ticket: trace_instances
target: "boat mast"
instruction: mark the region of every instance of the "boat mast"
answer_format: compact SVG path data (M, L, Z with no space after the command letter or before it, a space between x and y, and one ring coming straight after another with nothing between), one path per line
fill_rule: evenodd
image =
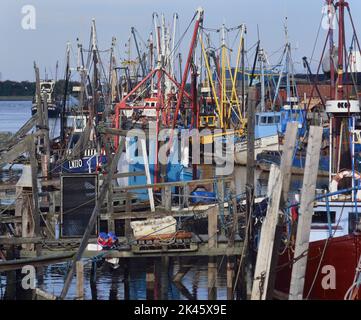
M345 6L349 11L348 3L344 0L339 0L334 7L338 10L338 54L337 67L336 90L332 89L333 84L331 79L331 90L334 94L326 104L326 112L331 115L330 126L330 172L329 179L330 185L336 174L343 170L352 170L353 173L355 168L354 159L354 138L353 134L355 127L355 115L360 113L360 104L358 100L351 100L345 94L343 78L344 70L346 70L344 58L346 50L345 43ZM330 57L330 65L331 71L334 63ZM330 41L330 52L333 51L333 43ZM328 27L332 30L333 26L331 22ZM331 0L328 5L334 5ZM354 179L352 179L352 188L354 185ZM351 187L351 185L346 185L342 187Z
M174 53L175 47L175 43L177 26L178 14L176 13L174 13L173 18L173 29L172 40L172 44L170 56L170 73L172 77L175 77L174 68L174 61L175 51Z
M225 63L226 65L226 52L225 31L225 26L226 25L222 24L221 31L221 56L222 58L221 63L222 67L221 74L221 115L222 119L227 114L226 109L226 102L227 104L226 96L226 68ZM225 127L221 129L226 129L228 124L224 123Z
M333 0L327 0L328 2L328 25L330 26L329 31L329 46L330 66L330 95L331 99L335 99L335 64L333 60L334 46L334 40L333 35L334 37L333 19L335 12Z
M346 5L345 0L339 0L338 4L337 2L337 6L339 9L339 22L338 53L338 66L337 75L338 73L337 82L337 99L341 100L342 99L344 98L343 77L344 67L343 68L344 46L345 38L344 31L345 33L344 22L344 10ZM332 25L331 28L332 30Z
M65 121L66 121L65 117L66 105L68 89L70 74L70 44L68 41L67 45L66 54L66 64L65 79L65 83L64 94L62 104L60 124L61 136L61 141L65 143Z
M133 27L131 27L131 33L132 33L135 44L136 49L139 61L142 71L142 77L144 78L146 75L146 71L144 63L144 60L142 58L138 43L135 32L135 28Z
M263 48L260 48L259 53L259 58L261 73L261 112L265 112L265 74L264 70L265 56Z

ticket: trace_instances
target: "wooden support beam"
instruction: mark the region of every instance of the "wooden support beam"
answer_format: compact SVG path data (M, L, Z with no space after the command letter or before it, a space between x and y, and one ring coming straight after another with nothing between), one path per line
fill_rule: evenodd
M262 225L260 240L258 251L251 297L252 300L265 300L266 298L267 289L270 270L274 239L276 227L279 215L279 207L282 188L282 177L280 169L276 165L272 165L269 178L268 189L269 204L268 205L267 213Z
M279 242L280 238L276 233L283 226L279 219L279 207L284 205L287 200L291 178L291 170L293 161L293 157L296 144L297 132L298 128L296 123L289 123L287 127L284 147L281 162L281 166L279 170L272 167L269 179L268 191L268 195L270 202L268 209L270 210L270 206L277 206L273 211L268 211L265 220L262 225L259 249L258 252L251 299L255 300L264 300L270 297L273 291L275 276L272 272L277 265L278 261ZM281 224L281 226L277 229L277 224ZM278 199L279 191L281 193ZM278 198L274 198L275 194ZM269 215L271 212L272 216Z
M285 136L285 140L282 151L283 152L280 166L283 177L282 180L282 185L281 206L287 203L290 188L290 184L292 175L292 168L297 139L298 127L298 122L292 122L287 124Z
M19 142L18 140L23 137L35 126L38 121L38 114L36 113L8 140L3 144L2 149L7 149L12 147Z
M44 122L42 109L41 102L41 95L40 78L39 69L34 61L35 80L36 90L36 97L37 107L38 121L37 125L41 128Z
M246 238L245 245L246 247L242 261L243 265L241 266L242 274L240 278L244 280L242 284L244 298L248 298L251 294L251 287L254 265L253 267L254 255L253 251L248 249L251 242L253 233L252 228L253 224L252 219L254 207L255 181L255 173L256 169L255 162L255 122L256 100L257 91L255 87L250 87L248 91L247 120L247 170L245 192L246 190L246 217L245 221L246 229ZM245 100L244 94L241 100Z
M0 224L16 223L15 224L18 226L15 226L21 228L21 223L22 219L21 216L17 216L9 215L2 214L1 216L0 214ZM18 233L17 235L19 235Z
M1 153L0 158L0 166L12 162L24 153L28 151L28 147L31 142L34 146L34 138L38 135L34 134L28 136L21 141L13 147L13 148L6 152Z
M24 266L29 265L31 265L35 267L55 264L69 260L73 257L74 253L60 253L62 254L57 254L42 256L35 258L17 259L0 262L0 272L20 269Z
M309 247L309 239L311 228L313 209L313 202L315 197L315 193L319 163L323 128L318 126L311 126L309 135L303 183L301 195L301 199L298 222L297 229L294 257L302 257L294 262L292 270L289 300L303 300L303 294L307 261L307 255L305 255Z
M212 184L216 181L221 180L220 178L211 178L209 179L195 180L183 181L179 181L160 183L155 184L137 185L125 186L119 187L115 187L114 190L115 192L119 191L123 191L138 190L151 188L154 189L164 188L167 186L176 187L174 186L183 187L188 185L194 187L202 185ZM222 178L223 180L228 181L232 179L232 177L226 177Z
M30 244L39 243L43 240L42 239L41 237L30 237L26 238L18 237L0 237L0 245L12 245Z
M35 300L56 300L56 296L47 292L44 291L38 288L36 288L35 291Z
M76 264L76 275L77 283L76 290L77 300L83 300L84 298L84 266L82 261L77 261Z
M47 94L43 94L43 103L41 106L42 117L43 119L42 127L44 143L44 149L42 153L41 160L42 158L42 174L43 180L45 177L46 181L49 177L50 169L50 147L49 128L48 111Z
M181 282L183 278L189 271L192 267L192 265L185 265L181 264L179 269L177 273L173 276L173 282Z
M127 172L117 173L113 175L113 179L122 178L130 177L141 176L145 176L145 171L136 171L132 172ZM103 180L106 178L102 176L103 177L99 177L99 180Z
M38 165L36 157L36 152L35 148L34 139L32 139L27 141L27 149L29 153L30 162L31 168L32 192L32 213L34 221L34 230L36 238L41 236L40 227L40 218L39 205L38 186L38 182L37 178L38 172ZM41 245L36 243L36 248L37 256L41 256Z

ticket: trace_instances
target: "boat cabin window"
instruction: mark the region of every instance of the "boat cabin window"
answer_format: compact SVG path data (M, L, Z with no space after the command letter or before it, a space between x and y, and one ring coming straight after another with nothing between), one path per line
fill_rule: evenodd
M42 84L41 89L51 89L51 85L49 84Z
M147 107L155 107L156 106L156 102L146 102L145 105Z
M354 132L354 142L357 143L361 143L360 132Z
M280 123L280 116L261 116L260 120L260 124L262 125L271 124L276 124ZM258 123L258 118L256 118L256 122Z
M351 234L356 231L358 231L359 227L360 219L360 213L356 212L350 212L349 214L348 221L349 230L348 230L350 235Z
M75 123L76 127L76 129L82 129L84 128L84 124L83 119L76 119Z
M312 223L318 223L327 224L328 222L327 212L325 211L315 211L312 217ZM331 221L332 224L336 223L336 212L332 211L330 211L330 215Z
M268 117L267 122L269 124L273 124L275 119L273 118L275 117Z

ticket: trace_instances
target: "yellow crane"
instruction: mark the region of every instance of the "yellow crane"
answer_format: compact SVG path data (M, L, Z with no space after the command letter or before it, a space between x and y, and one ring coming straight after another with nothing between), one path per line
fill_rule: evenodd
M226 129L236 129L235 134L242 135L244 134L246 126L246 119L242 116L241 103L237 91L237 74L239 71L239 67L242 51L244 44L244 38L246 31L245 25L243 24L238 28L241 28L239 45L238 48L236 61L236 65L233 72L232 71L231 65L225 38L226 29L225 25L222 25L221 66L220 93L217 94L216 86L207 54L201 32L199 35L199 40L204 58L207 75L207 81L210 86L211 91L214 98L216 113L218 117L218 126L210 126L209 123L217 123L217 121L208 118L212 117L216 118L216 116L206 115L200 115L200 128L202 128L204 123L209 127L216 129L222 129L222 133L202 137L202 144L212 143L214 138L218 136L225 136L229 134L234 134L231 132L227 134ZM239 126L236 128L232 128L231 125L232 110L235 112L239 120ZM231 84L231 88L229 91L229 85L227 79L227 70L228 72Z

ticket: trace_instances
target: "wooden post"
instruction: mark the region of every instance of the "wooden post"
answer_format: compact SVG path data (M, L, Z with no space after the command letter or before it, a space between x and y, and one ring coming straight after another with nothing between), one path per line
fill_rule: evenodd
M107 199L107 211L108 215L112 215L114 213L113 194L113 184L111 183L108 190ZM107 224L108 222L108 232L111 231L115 232L115 223L114 219L109 218Z
M56 208L56 198L55 191L51 192L50 192L49 196L50 200L49 207L49 211L46 217L46 221L48 226L51 230L48 235L49 238L51 238L55 239L55 235L56 233L55 228L56 222L55 218Z
M247 130L247 151L248 149L247 158L247 173L246 184L247 206L247 218L250 218L252 213L253 207L254 186L255 174L254 176L255 170L255 131L254 133L255 125L255 118L256 96L256 88L250 86L249 90L248 107Z
M41 102L41 94L40 81L39 68L37 67L35 62L34 61L34 66L36 82L36 94L37 106L38 122L38 126L40 127L42 126L44 122L42 109Z
M284 142L280 167L282 176L282 190L280 202L280 208L284 208L287 204L292 174L292 168L297 137L298 129L298 122L288 122L285 135L285 142ZM284 222L282 219L278 219L278 223L276 228L274 242L268 285L268 289L266 295L266 299L273 299L274 288L275 284L276 274L275 270L278 264L278 260L282 237L283 230L284 226Z
M188 208L189 206L189 195L190 193L189 186L187 183L185 186L184 184L183 191L183 208Z
M217 247L218 233L217 227L218 219L218 206L213 206L208 212L208 245L209 249L215 248ZM214 257L209 257L208 268L208 300L216 300L217 296L216 282L217 276L217 265L216 261Z
M147 156L146 140L144 139L140 139L141 143L145 171L147 184L152 184L151 179L149 166L148 155ZM155 210L154 198L153 194L153 190L152 188L148 188L148 192L150 204L151 211L154 212Z
M309 249L309 239L311 227L313 211L313 200L314 202L318 170L323 131L322 127L311 126L309 135L306 159L304 176L302 189L298 223L294 256L295 258L302 257L294 262L292 270L289 300L303 300L303 294L307 261L307 255L301 257Z
M124 222L124 236L128 239L130 238L132 234L132 230L130 225L131 219L125 219ZM127 191L126 194L126 212L132 212L132 204L131 193Z
M90 279L90 286L91 290L92 300L97 300L97 286L96 282L97 274L97 263L94 259L91 264L92 264L91 268Z
M281 206L287 203L289 193L290 185L292 174L292 168L295 148L296 144L298 128L298 122L287 123L287 126L285 136L285 140L283 148L283 153L280 166L283 177L282 180L282 185Z
M237 204L237 195L235 183L235 177L233 173L233 178L230 183L230 191L231 199L230 203L232 206L232 211L230 211L230 215L231 213L233 217L233 220L232 224L229 229L228 244L229 247L233 247L234 245L235 240L235 236L238 231L238 225Z
M33 139L28 141L28 146L31 169L32 189L32 212L34 220L34 230L36 238L41 236L40 231L40 216L39 207L38 186L37 179L38 169L38 165L35 152L35 145ZM35 245L37 257L41 255L41 243Z
M154 292L155 286L155 268L153 260L148 266L147 264L146 277L146 299L149 300L154 300L155 296Z
M218 179L217 182L217 190L218 198L219 206L218 204L219 210L219 212L222 217L220 217L220 220L223 216L224 218L224 209L225 191L225 187L224 180L222 179ZM222 226L221 231L222 236L226 235L225 234L225 230Z
M164 189L164 202L165 210L170 211L171 211L172 205L172 195L171 188L170 186L166 186Z
M47 98L47 94L44 94L43 97L44 102L42 105L42 117L43 121L42 126L42 130L44 134L44 151L42 155L42 175L43 179L47 179L49 178L50 166L50 144L49 131L48 110Z
M257 93L256 88L250 87L248 91L247 121L247 166L246 189L246 219L245 224L248 229L246 233L248 236L245 242L246 249L245 247L243 263L245 267L241 266L242 274L240 278L244 280L243 287L249 297L251 289L251 281L253 274L253 253L248 248L252 238L252 222L248 222L252 219L254 202L255 164L255 120L256 98ZM243 102L245 97L243 96Z
M217 227L218 221L218 206L215 206L208 210L208 248L210 249L215 248L217 247L218 229L218 225Z
M216 300L217 298L217 265L216 258L214 257L209 257L208 268L208 300Z
M130 299L130 295L129 278L130 275L129 270L129 264L128 259L125 259L124 264L124 270L123 274L124 278L124 300L128 300Z
M276 241L280 241L280 237L277 234L277 230L281 230L282 224L279 220L278 208L286 203L291 179L291 173L294 151L296 143L297 133L298 128L296 123L289 123L286 132L286 136L281 163L280 172L276 173L271 170L268 188L268 196L270 200L270 205L277 205L273 202L276 201L278 206L275 210L270 211L270 207L265 220L262 226L260 242L257 258L256 268L252 292L252 299L256 300L272 299L275 276L272 272L278 264L278 257L279 245ZM280 190L280 199L271 197L273 195L277 195ZM278 184L274 187L274 179L278 180ZM279 178L275 177L275 174L280 176ZM277 229L277 223L281 226ZM274 216L268 215L271 212Z
M160 287L161 295L161 297L160 295L161 300L168 300L169 279L169 256L161 256L161 264L160 283L161 289Z
M232 257L227 257L227 300L232 300L234 299L233 290L234 272L234 264L231 258Z
M25 197L22 186L16 186L16 191L15 196L16 194L15 207L15 216L21 217L21 220L23 215L23 210L25 207ZM15 235L18 236L24 237L22 233L22 226L23 222L19 223L15 223Z
M17 275L15 270L13 271L7 271L6 274L6 285L4 297L4 300L16 300L16 291ZM16 246L12 245L6 250L6 259L8 260L12 260L16 258L15 255L15 247Z
M273 244L276 226L278 222L279 208L282 186L282 177L280 169L276 166L272 164L269 178L268 191L269 203L266 216L262 225L260 240L257 257L251 299L254 300L265 300L266 295L272 255Z
M79 300L83 300L84 298L84 266L82 261L77 261L76 264L76 273L77 285L76 289L77 299Z

